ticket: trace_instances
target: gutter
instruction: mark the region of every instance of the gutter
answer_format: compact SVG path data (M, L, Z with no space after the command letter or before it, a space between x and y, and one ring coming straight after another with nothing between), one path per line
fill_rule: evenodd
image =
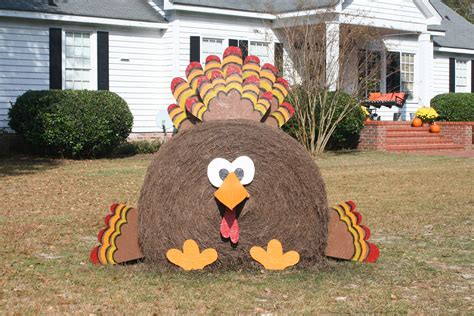
M33 12L6 10L0 10L0 17L17 18L52 21L75 23L90 24L103 25L127 27L132 27L148 29L168 29L168 23L150 22L120 19L102 18L96 17L80 16L57 14Z

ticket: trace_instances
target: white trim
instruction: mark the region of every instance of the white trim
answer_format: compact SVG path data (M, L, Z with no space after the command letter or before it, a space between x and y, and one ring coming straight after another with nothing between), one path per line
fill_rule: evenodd
M434 51L437 52L447 52L454 53L465 54L474 55L474 50L472 49L450 48L452 47L434 47Z
M67 22L80 23L91 24L108 25L128 27L134 27L150 29L167 29L168 25L165 23L147 22L128 20L115 19L80 16L65 15L57 14L44 13L34 12L28 12L8 10L0 10L0 17L22 18L31 19L45 20Z
M446 36L446 32L444 31L437 31L433 30L429 30L426 32L432 36L446 37L444 36Z
M295 17L305 17L315 15L322 13L328 13L326 12L334 13L339 12L341 11L331 10L333 8L323 8L319 9L315 9L300 11L287 12L278 14L274 17L281 19Z
M425 17L427 17L426 21L428 25L440 25L442 21L442 17L441 16L431 3L427 0L414 0L414 3Z
M80 28L68 28L66 29L62 29L62 89L66 89L66 32L70 32L89 33L90 35L90 85L89 90L98 90L98 77L97 45L97 30L88 29Z
M195 12L214 14L226 15L244 17L262 19L271 20L275 20L276 16L272 14L260 13L236 10L222 9L206 7L174 4L168 8L165 7L165 9L172 10L177 10Z

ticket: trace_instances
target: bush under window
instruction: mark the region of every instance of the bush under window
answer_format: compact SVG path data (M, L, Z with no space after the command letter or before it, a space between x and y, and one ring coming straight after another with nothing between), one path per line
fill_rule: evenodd
M16 102L9 111L10 127L25 138L34 148L38 152L55 155L78 158L104 156L127 139L133 125L133 117L126 102L117 94L107 91L69 90L48 90L46 91L29 91L19 97Z

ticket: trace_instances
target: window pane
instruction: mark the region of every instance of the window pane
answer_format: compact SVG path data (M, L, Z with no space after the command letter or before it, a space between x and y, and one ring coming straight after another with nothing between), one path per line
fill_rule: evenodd
M202 58L204 61L206 57L210 55L221 55L223 52L223 39L209 38L203 38L202 43Z
M74 44L74 40L73 33L66 33L66 45L72 45Z
M89 47L90 45L90 35L88 34L83 34L82 45L86 47Z
M77 32L66 32L66 60L65 64L66 68L66 89L81 89L90 88L90 34Z

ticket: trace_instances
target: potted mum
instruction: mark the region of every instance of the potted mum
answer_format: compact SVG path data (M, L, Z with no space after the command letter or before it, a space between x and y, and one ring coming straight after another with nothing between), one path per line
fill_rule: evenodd
M430 124L430 132L435 133L439 133L440 131L440 126L435 123L435 121L439 116L439 115L434 108L428 107L422 107L418 109L416 113L416 117L420 119L426 124Z

